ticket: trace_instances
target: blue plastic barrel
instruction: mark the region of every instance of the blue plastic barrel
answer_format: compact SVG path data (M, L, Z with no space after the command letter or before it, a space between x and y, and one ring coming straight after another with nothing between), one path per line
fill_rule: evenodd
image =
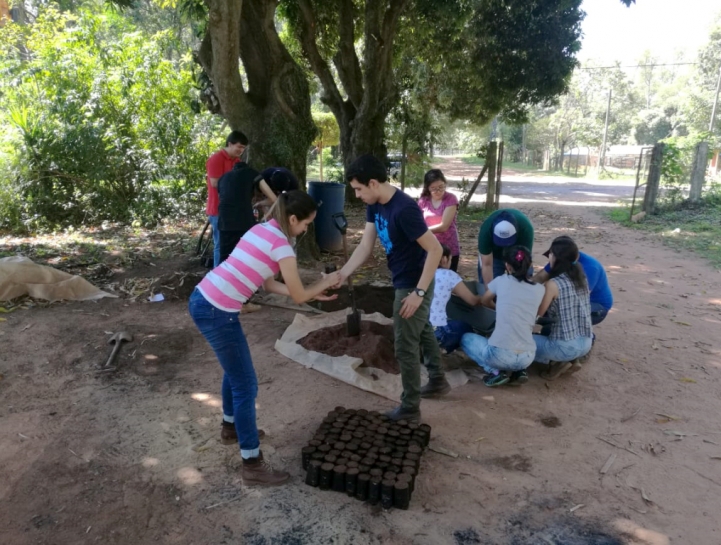
M316 241L321 250L328 251L337 251L342 250L342 235L335 225L332 215L344 211L345 197L345 184L329 182L309 181L308 186L308 194L318 203L319 207L314 221Z

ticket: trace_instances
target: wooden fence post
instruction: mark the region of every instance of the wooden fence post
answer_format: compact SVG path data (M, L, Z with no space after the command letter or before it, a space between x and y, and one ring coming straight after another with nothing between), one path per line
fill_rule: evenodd
M651 155L647 181L642 209L647 214L653 214L655 210L655 206L659 187L661 172L661 168L663 156L663 152L665 145L661 142L654 145Z
M695 153L691 172L689 200L692 202L696 202L700 201L707 168L709 144L706 142L700 142L695 147Z
M494 199L494 208L496 211L499 207L500 202L501 186L501 177L503 162L504 146L504 142L502 141L498 143L498 149L496 167L496 183Z
M496 188L496 167L497 145L495 141L489 143L486 159L486 163L488 166L488 180L485 207L486 212L490 212L494 210L494 204Z

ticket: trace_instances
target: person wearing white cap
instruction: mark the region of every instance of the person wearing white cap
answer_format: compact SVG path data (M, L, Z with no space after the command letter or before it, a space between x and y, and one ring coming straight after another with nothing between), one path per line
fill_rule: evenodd
M492 213L482 224L478 236L478 250L479 254L478 271L479 280L487 286L494 278L505 273L505 263L503 257L505 249L513 245L522 245L532 252L534 236L534 229L528 217L520 211L513 209L502 209Z

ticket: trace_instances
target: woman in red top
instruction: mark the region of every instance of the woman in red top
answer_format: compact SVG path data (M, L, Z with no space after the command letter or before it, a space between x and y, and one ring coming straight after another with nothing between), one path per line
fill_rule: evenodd
M424 175L424 188L418 203L430 231L434 234L441 244L447 246L451 251L451 260L450 269L457 272L460 252L460 247L456 221L458 202L457 197L446 190L447 184L445 177L440 169L431 169Z

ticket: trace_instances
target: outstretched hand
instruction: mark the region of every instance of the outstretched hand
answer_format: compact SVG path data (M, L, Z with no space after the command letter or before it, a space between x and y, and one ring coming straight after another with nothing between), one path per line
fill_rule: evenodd
M338 295L339 294L327 294L325 291L320 294L317 295L313 298L309 300L311 301L331 301L337 299Z

